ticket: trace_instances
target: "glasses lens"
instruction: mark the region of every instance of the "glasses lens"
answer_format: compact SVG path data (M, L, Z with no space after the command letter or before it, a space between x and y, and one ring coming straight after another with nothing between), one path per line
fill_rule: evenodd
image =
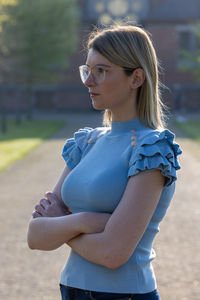
M84 84L87 79L89 75L89 70L88 66L84 65L79 67L80 75L82 81Z
M96 66L96 67L93 68L92 72L94 79L97 84L99 84L103 83L103 82L105 78L105 70L101 67Z
M96 84L100 84L104 82L106 70L101 67L97 66L94 66L90 71L90 69L87 65L83 65L79 67L80 75L82 82L85 84L86 81L91 72L93 79L94 80Z

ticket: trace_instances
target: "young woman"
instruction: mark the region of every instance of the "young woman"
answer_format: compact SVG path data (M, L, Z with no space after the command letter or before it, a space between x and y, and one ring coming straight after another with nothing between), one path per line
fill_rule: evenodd
M30 249L53 250L66 243L71 247L71 253L67 263L62 272L60 284L62 299L141 299L156 300L160 299L151 262L155 257L155 253L152 247L153 241L172 198L175 188L176 172L180 167L176 157L182 152L174 141L174 135L163 126L162 105L159 92L158 65L155 51L149 36L144 30L135 26L117 25L101 30L97 30L91 33L88 43L88 52L86 64L80 67L80 75L83 82L88 89L94 109L105 110L104 119L104 127L94 129L88 128L81 129L74 134L74 138L67 140L63 150L63 157L66 162L66 167L52 193L47 193L36 207L29 225L28 239Z

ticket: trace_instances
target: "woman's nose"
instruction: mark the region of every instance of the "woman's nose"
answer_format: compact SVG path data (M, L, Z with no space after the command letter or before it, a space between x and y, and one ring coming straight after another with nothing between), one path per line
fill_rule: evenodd
M84 83L85 86L90 87L96 85L96 84L93 77L92 73L90 72L85 82Z

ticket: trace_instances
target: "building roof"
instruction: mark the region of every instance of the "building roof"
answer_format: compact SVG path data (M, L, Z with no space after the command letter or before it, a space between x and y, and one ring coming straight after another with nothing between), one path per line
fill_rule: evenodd
M152 22L157 22L176 21L176 22L184 20L200 20L200 0L164 0L157 5L154 9L149 11L149 12L145 17L143 21Z

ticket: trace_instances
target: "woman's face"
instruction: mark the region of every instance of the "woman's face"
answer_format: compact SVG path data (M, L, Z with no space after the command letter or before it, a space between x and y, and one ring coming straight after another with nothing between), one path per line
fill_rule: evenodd
M102 83L98 83L91 72L89 72L89 75L84 84L88 87L93 106L97 110L109 109L112 114L122 114L128 111L133 110L136 104L136 95L137 89L134 89L132 83L133 79L132 76L127 76L122 68L112 63L99 53L91 48L88 53L86 64L90 70L95 67L98 68L99 72L102 72L101 67L105 72L105 78Z

